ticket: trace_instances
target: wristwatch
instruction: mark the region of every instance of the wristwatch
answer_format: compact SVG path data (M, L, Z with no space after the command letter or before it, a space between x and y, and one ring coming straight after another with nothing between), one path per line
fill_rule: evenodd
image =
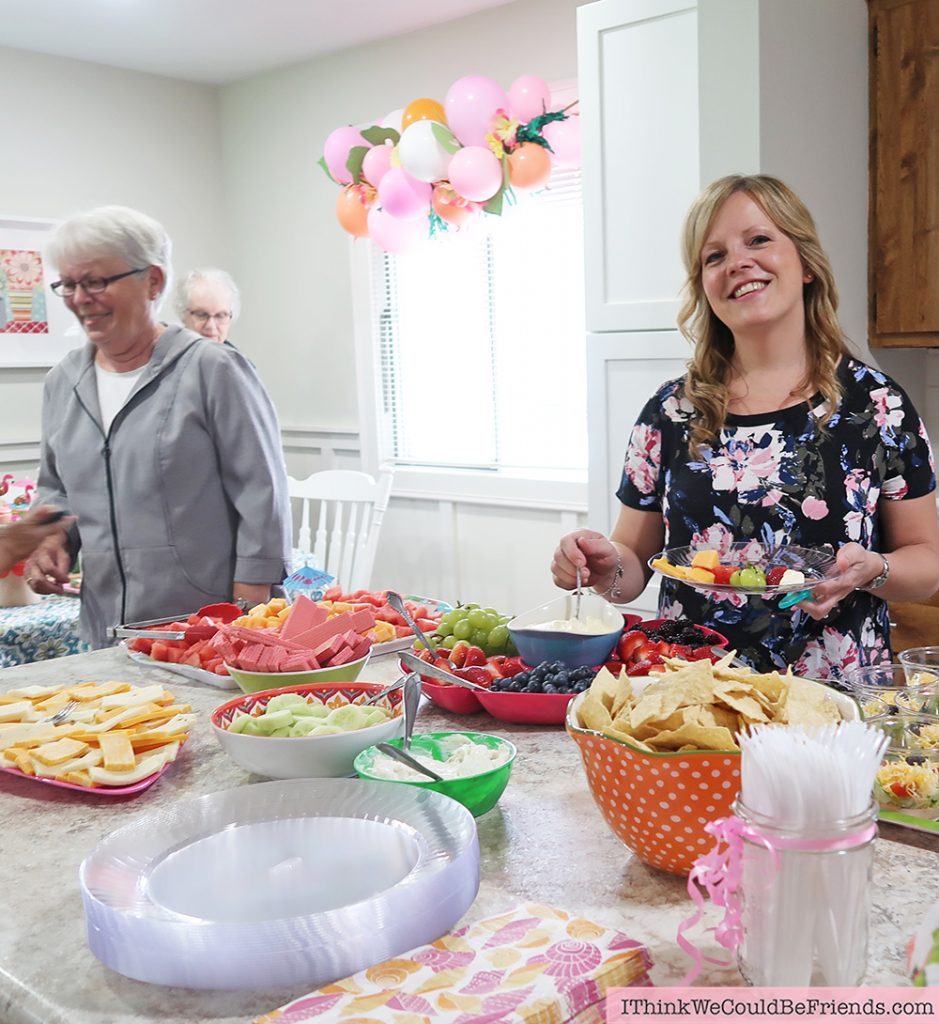
M233 598L232 603L239 607L243 612L247 612L250 606L249 602L246 598L240 597L238 598Z
M887 582L890 572L890 566L888 561L882 553L879 553L882 560L882 571L865 585L855 588L858 590L869 592L878 590Z

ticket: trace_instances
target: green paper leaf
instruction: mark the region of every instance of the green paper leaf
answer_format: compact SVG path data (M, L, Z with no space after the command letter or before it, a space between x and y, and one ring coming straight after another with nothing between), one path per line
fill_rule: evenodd
M361 173L362 165L364 158L370 147L362 146L354 146L350 150L346 163L346 167L352 175L353 183L358 184L362 181Z
M336 184L341 184L336 182L329 170L325 160L325 157L321 157L317 162L329 179Z
M377 125L365 129L360 132L363 138L373 146L383 145L387 141L391 141L393 145L397 144L400 138L399 133L393 129L382 127L384 126Z
M432 133L437 141L447 152L452 154L463 148L451 130L438 122L432 122Z
M485 213L497 216L501 216L503 204L503 189L500 189L482 208Z

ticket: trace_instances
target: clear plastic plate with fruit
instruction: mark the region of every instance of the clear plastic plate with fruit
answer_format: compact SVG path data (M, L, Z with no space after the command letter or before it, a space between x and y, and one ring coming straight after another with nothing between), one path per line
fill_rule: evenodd
M676 579L696 589L721 593L757 594L764 597L780 596L810 590L815 584L839 578L834 553L823 549L811 549L794 545L769 546L754 540L732 543L720 550L689 546L667 549L649 560L649 568L663 577Z

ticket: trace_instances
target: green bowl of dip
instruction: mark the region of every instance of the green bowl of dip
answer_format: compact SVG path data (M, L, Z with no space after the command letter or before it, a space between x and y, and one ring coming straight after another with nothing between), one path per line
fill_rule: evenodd
M354 760L354 768L359 777L372 780L404 783L443 794L461 803L477 818L495 806L508 784L517 750L510 741L492 734L469 732L434 732L412 736L409 753L446 777L440 782L431 780L387 756L373 746L361 751ZM389 740L389 744L401 748L403 740ZM451 771L455 777L447 777Z

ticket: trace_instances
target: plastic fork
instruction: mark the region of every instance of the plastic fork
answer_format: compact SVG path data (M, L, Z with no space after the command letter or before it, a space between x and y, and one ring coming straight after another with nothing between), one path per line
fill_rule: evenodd
M75 709L79 703L72 699L57 712L49 718L45 720L47 724L58 724L65 720Z
M576 582L575 589L575 602L574 619L579 621L580 617L582 592L582 575L580 566L575 566L575 578Z

